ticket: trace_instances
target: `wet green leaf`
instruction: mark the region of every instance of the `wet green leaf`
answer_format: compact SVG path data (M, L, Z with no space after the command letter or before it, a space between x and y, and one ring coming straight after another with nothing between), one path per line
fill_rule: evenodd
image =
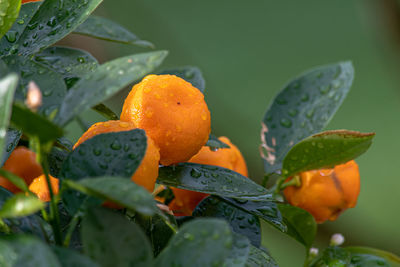
M212 149L226 148L230 148L230 146L219 140L215 135L211 134L209 136L209 140L207 142L205 146L207 146L211 148Z
M50 174L54 177L60 177L59 174L61 170L63 164L69 154L67 151L60 149L56 147L53 147L47 157L48 162L49 164L49 168Z
M303 140L294 146L287 154L283 162L283 174L288 177L294 174L304 171L325 168L330 168L336 165L344 163L357 157L367 151L371 144L375 133L363 133L345 130L337 130L335 131L328 131L316 134Z
M233 233L233 241L231 251L224 263L225 265L223 266L238 267L244 267L246 262L247 262L250 250L250 242L245 236L235 233Z
M374 255L380 257L384 259L393 267L400 267L400 257L390 252L368 247L361 247L355 246L353 247L345 247L346 250L351 252L353 254L365 254Z
M90 258L74 250L61 247L53 247L53 251L56 255L62 267L78 267L76 266L83 267L99 267L101 266L90 259Z
M183 67L176 68L174 69L170 69L162 71L157 74L168 74L177 76L185 80L204 93L205 87L205 80L201 71L198 67L190 66L185 66Z
M154 48L154 45L148 41L142 40L134 34L122 26L115 22L104 18L92 15L84 22L74 30L74 33L80 34L104 40L109 41L125 44L129 44L149 48Z
M11 27L18 16L21 4L21 0L2 0L4 1L0 1L0 38L4 36L6 33L6 37L8 40L12 40L12 39L15 34L14 32L8 32Z
M248 267L278 267L278 266L274 259L265 251L261 249L257 248L253 246L250 246L250 251L248 259L245 266Z
M216 166L196 164L194 163L182 163L175 166L161 167L159 171L158 183L183 189L211 194L227 197L231 197L241 199L250 199L265 200L272 199L271 193L266 189L257 184L250 179L240 174L228 169Z
M104 104L100 103L102 104L98 104L91 108L100 114L104 117L110 120L119 120L119 117L109 108Z
M321 131L328 123L344 100L351 86L354 75L354 70L351 62L342 62L340 63L319 67L305 73L294 79L285 86L272 102L266 113L262 122L262 131L261 136L265 173L271 173L280 170L283 159L292 146L301 140L313 134Z
M84 253L97 262L101 263L102 267L113 267L117 266L121 267L136 266L153 266L153 255L150 244L142 230L133 222L128 220L124 215L101 208L96 208L88 211L83 220L81 233Z
M7 159L8 159L10 155L15 148L18 144L19 141L22 134L21 131L20 131L13 129L9 129L6 134L5 143L5 145L4 143L5 150L0 158L0 167L2 167Z
M0 212L0 218L15 218L27 216L35 213L44 207L44 203L39 199L35 196L29 195L28 196L22 193L13 196L6 201L2 206Z
M164 51L153 52L138 54L116 59L106 63L97 68L94 72L89 73L83 76L68 92L61 106L60 112L58 113L57 122L61 125L65 125L75 117L84 111L102 102L126 86L152 71L159 66L168 53Z

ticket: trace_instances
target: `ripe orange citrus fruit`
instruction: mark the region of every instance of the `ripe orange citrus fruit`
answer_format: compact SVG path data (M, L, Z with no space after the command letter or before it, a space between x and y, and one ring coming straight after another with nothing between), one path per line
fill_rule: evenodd
M37 195L39 199L45 202L47 202L51 200L50 194L45 176L46 175L42 175L36 178L35 178L29 186L29 190ZM55 178L50 175L50 180L52 188L53 194L57 195L59 191L59 179Z
M208 139L210 131L210 113L202 93L188 82L174 75L148 75L139 83L134 86L125 100L121 115L121 121L132 121L140 128L144 129L160 149L160 162L164 165L169 165L187 161L198 152Z

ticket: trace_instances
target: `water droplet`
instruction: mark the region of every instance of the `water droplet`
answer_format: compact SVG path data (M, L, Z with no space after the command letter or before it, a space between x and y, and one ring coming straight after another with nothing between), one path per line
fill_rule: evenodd
M81 148L78 152L81 156L84 156L86 154L85 150Z
M93 154L96 156L100 156L102 151L98 148L93 148Z
M294 109L289 109L288 114L292 117L296 116L298 114L298 110Z
M122 146L121 145L119 141L118 140L114 140L112 144L110 145L111 149L116 150L120 150Z
M328 93L330 89L330 85L322 85L324 86L320 86L319 89L320 93L324 95L324 94Z
M43 92L43 96L46 97L51 96L53 92L54 91L50 88L44 91Z
M192 169L190 173L190 174L193 178L197 178L201 177L201 172L197 171L199 170L193 169Z
M301 101L306 102L309 100L309 96L307 93L305 94L301 97Z
M220 238L220 234L216 232L212 235L212 239L216 240Z
M192 241L193 239L194 241L194 235L190 233L184 233L183 238L184 236L184 239Z
M77 60L79 63L85 63L85 61L86 61L84 57L78 57Z
M342 85L342 81L340 80L333 80L332 83L332 87L335 89L337 89L341 87Z
M317 147L318 145L318 148L322 148L320 149L324 148L324 144L322 143L318 143Z
M280 121L280 125L286 128L290 128L292 125L292 124L291 120L286 118L282 118Z
M273 119L271 114L268 114L266 118L266 121L270 121L269 122L273 120L271 119Z
M30 24L27 26L29 30L31 30L35 29L38 25L40 23L36 22L33 22L35 23Z
M17 24L21 25L25 23L24 19L19 19L17 22Z
M8 42L13 43L15 42L17 38L18 32L14 31L10 31L8 32L7 32L5 36Z
M280 105L284 105L288 103L287 100L286 100L283 98L277 98L276 102Z
M217 147L210 147L210 150L213 152L215 152L219 150L219 148Z
M310 110L306 113L306 117L310 119L313 117L315 110L313 109L311 110Z
M49 21L47 23L48 26L52 27L56 26L57 22L56 17L51 17Z

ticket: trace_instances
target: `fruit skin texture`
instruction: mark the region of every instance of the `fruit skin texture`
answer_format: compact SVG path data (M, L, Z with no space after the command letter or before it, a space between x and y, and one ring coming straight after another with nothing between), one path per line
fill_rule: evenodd
M49 202L51 200L50 193L48 189L47 182L45 176L46 175L41 175L33 180L31 184L29 186L29 190L37 195L39 199L45 202ZM53 193L55 195L57 195L59 191L59 180L50 175L49 175Z
M219 149L216 151L212 151L209 147L205 146L193 157L191 158L189 162L194 163L212 165L223 167L237 172L247 177L248 173L247 167L243 156L237 147L231 143L231 141L226 137L219 137L219 140L229 145L230 148ZM169 204L170 209L178 216L190 216L195 208L201 200L208 196L208 194L170 187L171 188L176 198Z
M132 176L131 180L148 190L151 193L154 189L155 183L158 176L159 162L160 157L159 150L156 146L151 138L147 135L147 147L145 155L136 171ZM100 122L93 125L82 135L73 148L74 149L86 140L91 138L99 134L114 132L127 131L132 130L137 128L135 124L131 122L124 122L117 120L110 120L112 121Z
M331 169L314 170L300 173L301 183L301 187L291 186L284 189L284 194L288 202L292 205L306 210L312 214L317 223L322 223L327 220L335 221L340 214L346 209L355 207L360 190L360 178L358 166L354 160L338 165Z
M24 179L27 185L30 185L33 180L34 179L39 176L43 173L42 168L36 160L36 154L27 148L22 146L19 146L13 151L5 163L2 168ZM5 178L0 176L0 185L13 193L21 192L21 190L14 185Z
M210 114L202 93L188 82L174 75L148 75L139 83L134 86L125 100L121 115L121 121L132 121L140 128L144 129L160 149L160 162L164 165L169 165L187 161L198 152L207 141L209 136L211 123Z

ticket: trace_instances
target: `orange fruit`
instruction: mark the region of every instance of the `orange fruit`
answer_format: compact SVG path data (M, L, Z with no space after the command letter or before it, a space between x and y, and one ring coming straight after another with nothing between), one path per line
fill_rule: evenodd
M33 180L31 184L29 186L29 190L37 195L39 199L45 202L47 202L51 200L50 194L45 176L46 175L41 175ZM59 191L59 180L50 175L49 175L53 193L55 195L57 195Z
M247 167L243 156L237 147L226 137L219 137L219 140L229 145L231 147L229 148L218 149L217 151L212 151L210 147L204 146L196 155L191 158L189 162L201 164L220 166L237 172L247 177L248 175ZM169 205L170 209L178 216L189 216L201 200L208 196L208 194L175 188L171 188L175 196Z
M327 220L336 220L339 215L346 209L355 207L360 190L360 178L358 166L354 160L338 165L331 169L326 169L307 171L299 174L301 181L301 187L291 186L285 188L283 192L287 200L291 205L299 207L311 213L315 219L317 223L321 223Z
M37 177L43 173L41 165L36 161L36 154L27 148L22 146L19 146L13 151L5 163L2 168L24 179L27 185L31 184L32 180ZM19 189L5 178L0 176L0 186L5 188L14 193L22 191Z
M22 4L28 3L31 2L35 2L44 1L42 0L22 0L21 3Z
M148 190L151 193L154 189L155 183L158 176L159 160L160 159L159 150L156 146L151 138L147 134L147 147L145 155L141 163L135 172L132 176L131 180ZM135 124L131 122L124 122L116 120L110 120L112 121L100 122L93 125L82 135L73 148L74 149L86 140L91 138L96 135L106 133L113 132L128 131L137 128Z
M125 100L121 115L121 121L132 121L140 128L144 129L148 135L152 138L160 150L160 162L164 165L169 165L187 161L198 152L207 141L210 133L210 113L202 93L188 82L174 75L148 75L139 83L134 86Z

